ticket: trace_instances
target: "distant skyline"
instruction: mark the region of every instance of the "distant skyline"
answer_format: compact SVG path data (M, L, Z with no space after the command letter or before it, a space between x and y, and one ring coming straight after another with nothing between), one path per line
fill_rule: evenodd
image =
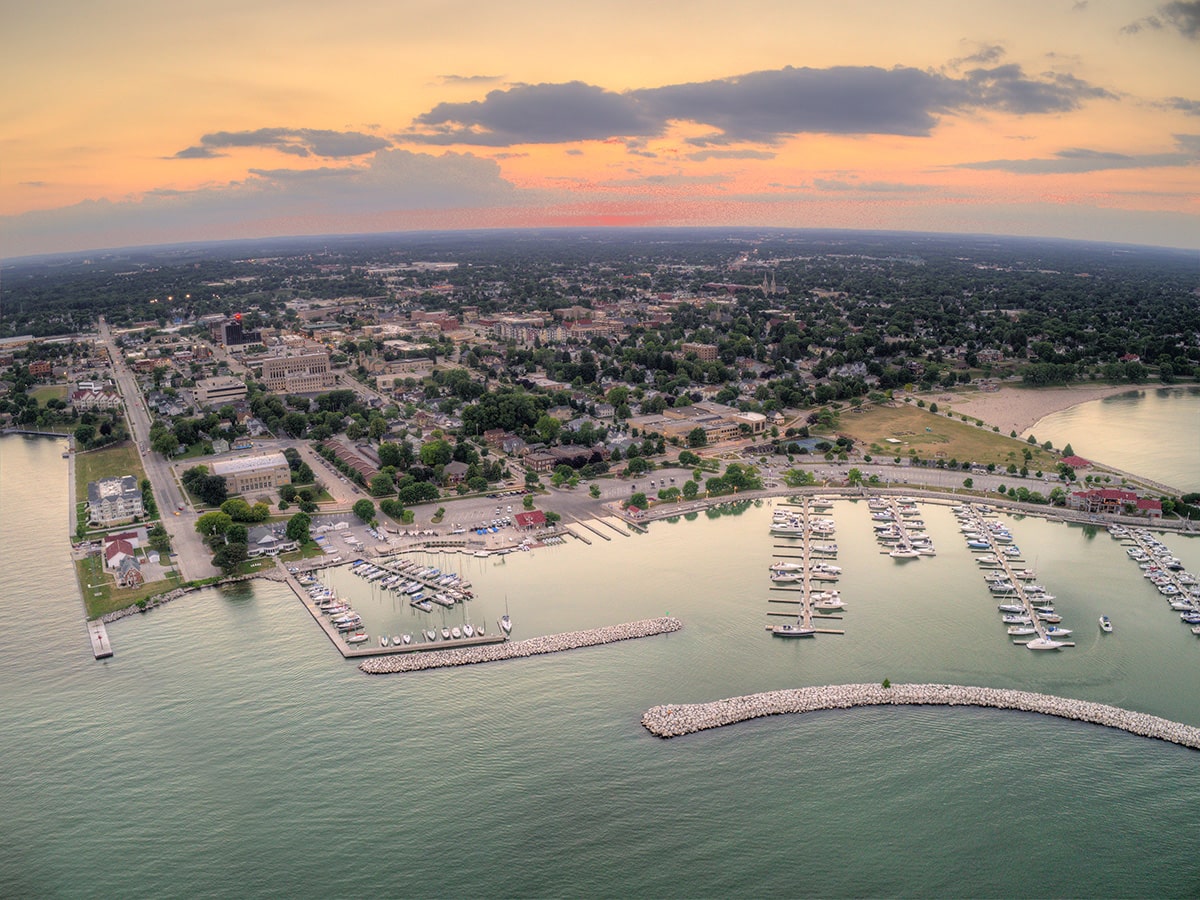
M9 87L0 104L0 257L204 240L428 229L569 226L764 226L1012 234L1200 248L1200 0L1166 2L854 0L832 4L793 0L555 3L527 0L496 4L468 2L218 2L187 8L120 0L85 5L51 0L5 11L0 68Z

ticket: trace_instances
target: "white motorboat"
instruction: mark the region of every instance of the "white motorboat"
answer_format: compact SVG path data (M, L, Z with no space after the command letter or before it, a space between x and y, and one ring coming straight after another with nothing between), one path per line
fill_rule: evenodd
M355 644L362 643L368 640L369 636L363 632L358 632L354 634L346 636L345 641L349 644Z
M834 610L845 609L845 602L838 596L824 596L814 600L813 604L813 608L819 610Z
M381 647L387 647L391 644L389 636L385 634L379 636L378 640Z
M474 629L472 625L467 623L462 626L462 632L465 637L470 638L474 637Z
M778 562L772 564L769 568L770 572L781 573L803 572L804 567L803 563L791 562Z
M914 548L910 545L900 545L889 552L889 556L896 559L908 559L917 558L921 555L919 551Z
M777 572L773 571L770 576L770 580L774 583L781 584L794 583L802 581L803 577L803 572Z
M1036 628L1031 626L1017 625L1008 626L1007 633L1012 636L1025 636L1032 635L1037 633Z
M460 639L462 636L462 632L459 626L456 625L451 628L451 635L453 639Z

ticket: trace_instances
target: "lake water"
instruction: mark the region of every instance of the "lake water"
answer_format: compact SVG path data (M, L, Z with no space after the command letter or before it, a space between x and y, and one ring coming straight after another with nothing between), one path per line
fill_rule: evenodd
M769 689L838 682L937 681L1021 688L1116 704L1200 726L1200 645L1105 532L1026 518L1007 520L1079 644L1055 655L1012 646L947 507L922 506L939 555L902 563L877 553L865 503L836 505L846 634L793 643L770 639L767 568L775 548L765 503L651 525L649 534L486 559L429 555L429 562L466 573L479 596L465 613L493 628L507 601L519 637L672 613L686 622L678 634L526 660L384 677L366 677L338 655L288 589L268 582L197 595L109 627L116 658L92 661L68 557L66 464L55 441L0 438L0 529L8 579L0 601L0 799L0 896L610 896L1196 895L1200 870L1193 848L1200 779L1196 752L1106 729L1038 716L970 709L872 709L763 720L664 742L639 727L640 713L658 703L700 701ZM435 623L340 569L328 576L361 609L372 634ZM1164 538L1192 572L1200 572L1200 539ZM1117 624L1110 636L1095 627L1102 612Z
M1041 442L1049 440L1058 448L1070 442L1076 454L1154 479L1184 492L1200 491L1200 387L1158 387L1144 389L1084 403L1041 419L1029 431Z

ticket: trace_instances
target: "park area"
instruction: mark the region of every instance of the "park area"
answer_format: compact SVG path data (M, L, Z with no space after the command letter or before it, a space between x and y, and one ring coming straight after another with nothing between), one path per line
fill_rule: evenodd
M973 419L967 422L908 404L899 406L866 406L860 411L841 410L836 434L851 437L862 451L882 460L896 457L907 458L915 454L920 459L964 462L968 461L983 465L991 463L1004 468L1011 464L1033 470L1054 470L1058 458L1040 447L996 432L988 425L977 425ZM1025 459L1025 451L1030 452L1030 460Z

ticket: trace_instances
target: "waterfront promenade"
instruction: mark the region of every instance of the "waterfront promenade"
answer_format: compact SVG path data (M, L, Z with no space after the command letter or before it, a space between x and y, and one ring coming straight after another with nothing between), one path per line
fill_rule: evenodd
M885 705L924 705L969 706L1029 712L1096 724L1200 750L1200 729L1170 720L1109 705L1017 690L943 684L902 684L886 686L875 684L846 684L773 691L696 704L661 705L646 710L641 723L651 733L662 738L671 738L768 716Z

